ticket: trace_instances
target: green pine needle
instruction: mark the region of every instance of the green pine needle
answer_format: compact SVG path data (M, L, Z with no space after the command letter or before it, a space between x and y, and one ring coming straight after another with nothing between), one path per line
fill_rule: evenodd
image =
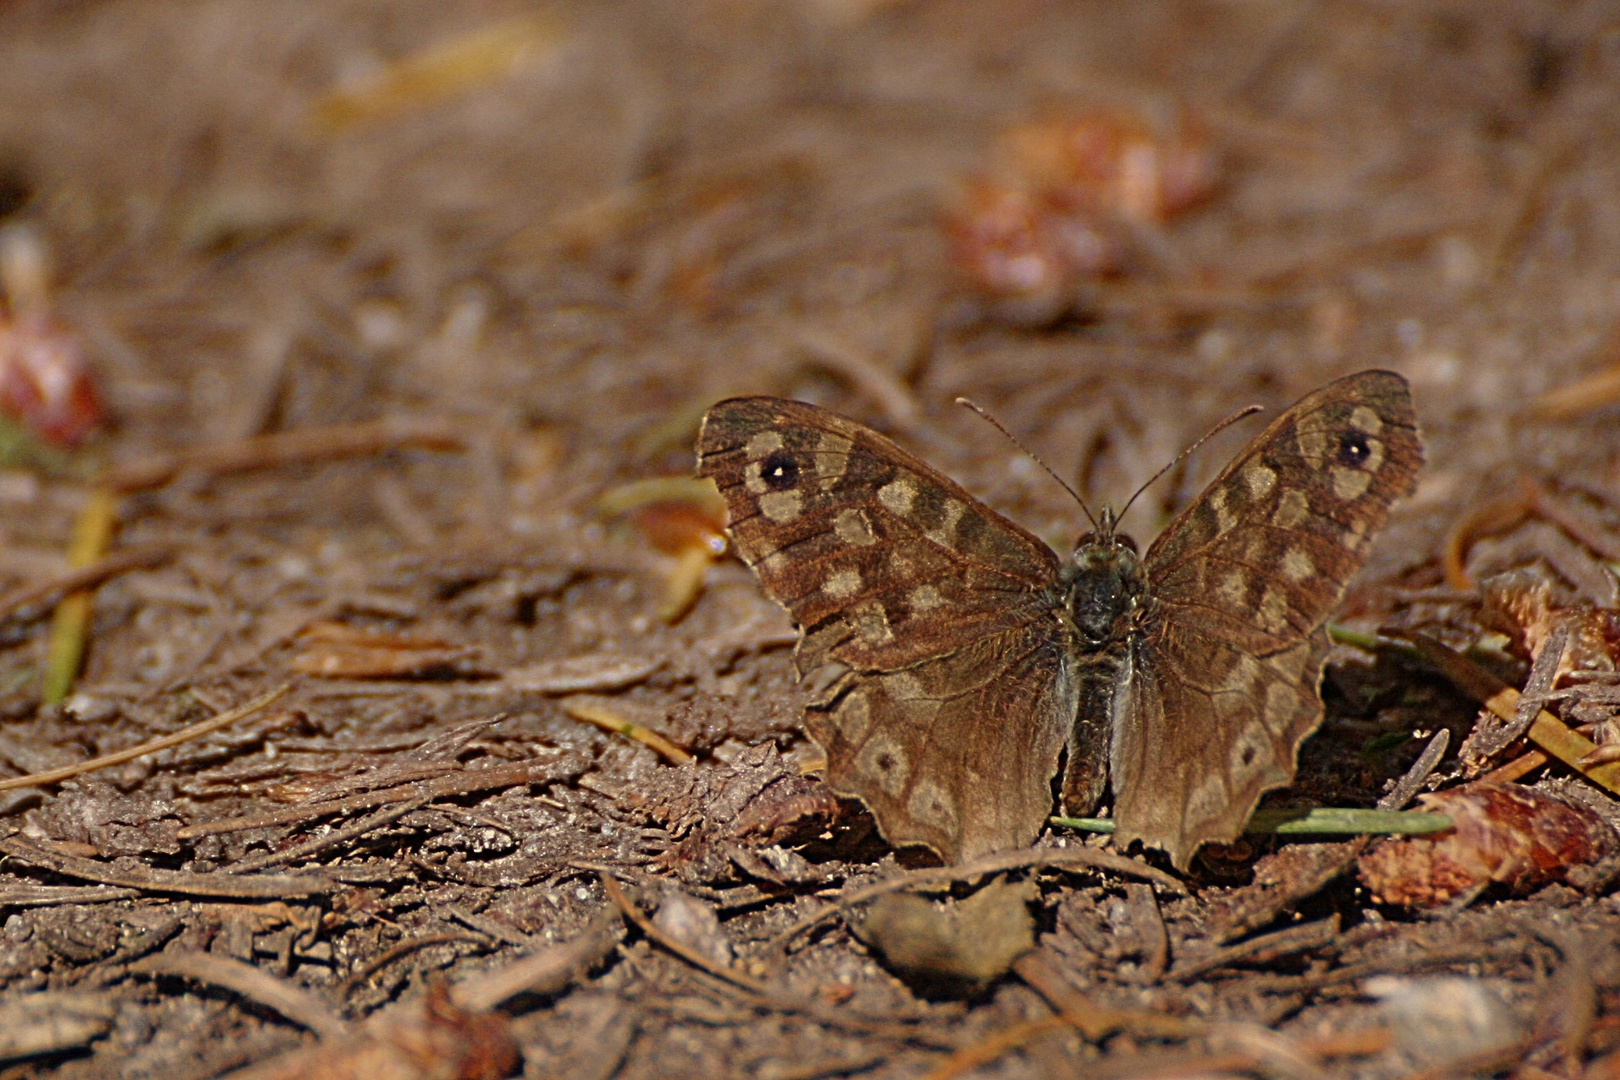
M1255 811L1246 830L1252 833L1271 833L1283 835L1324 834L1387 834L1412 835L1444 831L1451 828L1453 823L1448 815L1416 811L1385 811L1366 809L1328 807L1309 809L1268 809ZM1113 833L1116 824L1112 819L1051 817L1050 821L1054 825L1095 833Z

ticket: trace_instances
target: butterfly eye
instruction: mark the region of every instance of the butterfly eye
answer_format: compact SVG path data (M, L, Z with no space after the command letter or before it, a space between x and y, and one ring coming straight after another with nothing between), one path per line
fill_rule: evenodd
M1350 430L1341 435L1338 449L1337 460L1342 465L1354 468L1361 468L1372 454L1367 435L1357 430Z
M760 476L770 491L780 491L797 486L800 475L799 465L791 455L782 451L777 451L768 456L761 464Z

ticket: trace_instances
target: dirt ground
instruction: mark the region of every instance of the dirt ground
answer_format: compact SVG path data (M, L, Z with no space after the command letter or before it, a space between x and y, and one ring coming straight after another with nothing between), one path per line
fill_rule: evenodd
M1609 891L1613 804L1601 787L1517 739L1474 768L1457 751L1496 686L1522 687L1602 746L1613 725L1620 512L1616 312L1620 296L1620 7L1600 0L1057 3L1034 0L599 0L595 3L0 0L0 225L29 224L50 246L56 318L82 340L107 410L104 424L69 460L16 460L0 474L0 772L22 777L133 747L288 687L260 709L188 741L75 777L0 792L0 1077L308 1077L637 1077L1620 1076L1620 907ZM626 488L648 478L690 476L698 417L717 398L761 392L819 402L883 430L1063 551L1086 526L1063 489L953 398L974 397L1097 505L1116 505L1235 407L1281 408L1333 377L1377 366L1408 377L1428 462L1351 589L1323 690L1328 716L1276 806L1374 806L1442 729L1451 734L1430 789L1517 761L1514 779L1582 814L1583 839L1492 818L1475 889L1411 855L1381 887L1365 875L1380 841L1250 837L1174 875L1157 855L1111 863L1106 839L1057 829L1001 870L928 876L928 860L888 850L861 809L819 785L792 669L793 626L737 561L697 556L714 524L688 487ZM1034 306L987 294L950 243L975 177L1008 178L1007 141L1044 117L1133 116L1160 141L1194 140L1214 174L1197 205L1107 224L1121 251L1109 274L1072 273ZM1033 922L1034 950L979 977L908 972L862 940L902 874L979 941ZM1225 430L1139 500L1125 527L1149 539L1261 425ZM44 703L53 602L91 584L83 673L63 703ZM117 528L105 560L69 557L71 535L109 489ZM1530 670L1553 626L1568 627L1571 673ZM1535 833L1534 872L1492 867ZM1424 631L1436 644L1376 642L1378 631ZM686 612L672 595L700 572L704 587Z

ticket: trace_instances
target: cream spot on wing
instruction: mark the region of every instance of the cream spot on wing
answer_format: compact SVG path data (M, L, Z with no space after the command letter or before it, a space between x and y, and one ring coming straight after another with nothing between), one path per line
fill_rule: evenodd
M1340 538L1341 545L1348 550L1353 552L1359 550L1368 540L1367 526L1365 522L1357 520L1349 524Z
M1259 660L1249 654L1236 654L1237 658L1221 682L1215 689L1215 693L1232 693L1246 696L1251 695L1261 676Z
M910 513L916 494L916 485L913 479L904 474L880 488L877 493L878 501L896 515L904 517Z
M943 601L941 596L936 587L930 584L923 584L914 588L909 595L908 604L910 611L914 614L920 614L934 609L940 606Z
M1336 466L1329 470L1335 495L1342 500L1351 501L1363 495L1371 484L1372 474L1359 469Z
M929 539L943 546L951 546L957 525L967 508L959 500L949 499L944 504L942 522L936 527L925 531Z
M906 671L897 671L882 677L882 683L887 694L892 700L915 700L923 697L923 688L920 680L913 673Z
M938 784L931 780L924 779L917 783L907 801L907 811L917 821L934 826L948 833L956 832L957 815L955 800Z
M1239 609L1244 606L1248 595L1248 576L1243 570L1233 570L1225 576L1217 586L1217 594L1229 608Z
M901 549L897 548L890 553L889 566L893 574L899 577L908 577L912 572L915 565L913 560Z
M768 486L762 475L762 462L758 460L752 460L746 464L744 473L745 485L748 491L756 495L762 494L768 490Z
M852 614L857 634L867 644L880 644L892 640L893 636L886 613L881 603L872 600L853 609Z
M1272 524L1280 528L1289 529L1295 528L1307 521L1312 514L1307 496L1303 491L1296 489L1283 491L1272 517Z
M1204 777L1188 796L1183 816L1183 823L1190 825L1204 823L1220 816L1226 808L1227 801L1226 790L1217 772L1211 772Z
M847 508L840 511L835 519L834 528L835 533L843 542L857 546L869 546L875 543L875 536L871 527L870 521L863 510L856 508Z
M1284 578L1295 583L1302 582L1314 576L1316 572L1316 568L1308 552L1301 548L1295 547L1285 552L1281 562L1281 572Z
M1304 679L1306 666L1312 654L1312 644L1308 641L1292 649L1267 657L1266 666L1281 677L1283 682L1289 685L1299 685Z
M1364 405L1358 405L1351 413L1349 422L1352 426L1369 435L1375 435L1381 432L1383 426L1383 422L1374 409Z
M1276 481L1276 474L1271 468L1255 462L1243 470L1243 478L1253 498L1257 500L1266 497L1274 488Z
M1218 488L1211 492L1208 503L1216 518L1216 526L1217 534L1224 534L1237 525L1237 516L1227 505L1228 492L1226 488Z
M784 523L794 520L802 511L802 498L798 490L791 489L780 491L768 492L760 496L758 502L762 514L773 522Z
M1280 737L1285 734L1300 711L1301 697L1297 687L1286 683L1273 683L1267 686L1263 708L1263 720L1266 727L1275 735Z
M857 744L863 740L871 727L871 709L864 691L857 689L847 694L840 703L836 712L838 734L847 741Z
M777 431L763 431L757 433L750 438L745 451L747 458L753 460L761 459L778 450L783 446L783 436Z
M1273 634L1281 634L1289 628L1289 608L1286 595L1283 590L1269 586L1264 592L1256 614L1260 627Z
M873 734L862 748L855 760L855 769L858 775L872 778L880 789L892 797L897 797L903 789L909 772L909 764L906 754L890 736L880 731Z
M1302 456L1312 469L1321 469L1329 447L1329 432L1326 418L1320 412L1303 417L1298 423L1296 429L1296 444Z
M832 598L840 600L849 598L859 592L862 586L862 578L857 569L842 569L830 574L822 586L822 591Z
M812 458L819 481L820 490L824 492L832 490L847 470L852 440L829 432L824 432L819 439L816 453Z

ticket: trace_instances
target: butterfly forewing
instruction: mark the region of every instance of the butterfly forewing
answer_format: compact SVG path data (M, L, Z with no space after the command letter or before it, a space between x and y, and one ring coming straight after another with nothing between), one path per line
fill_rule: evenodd
M926 660L978 639L1019 628L1040 617L1045 589L1056 579L1057 559L1042 542L980 503L967 492L878 433L815 406L772 398L740 398L717 403L706 416L699 442L699 473L715 480L727 504L728 532L771 596L789 610L810 639L834 651L839 662L862 669L887 670Z
M1115 730L1111 759L1119 843L1138 838L1167 849L1183 868L1199 843L1235 839L1264 791L1291 781L1299 745L1321 721L1322 707L1316 691L1327 650L1324 625L1365 556L1368 542L1384 523L1393 501L1411 492L1423 457L1406 382L1394 373L1368 371L1333 382L1301 400L1259 435L1159 537L1144 560L1154 599L1135 652L1131 706Z

